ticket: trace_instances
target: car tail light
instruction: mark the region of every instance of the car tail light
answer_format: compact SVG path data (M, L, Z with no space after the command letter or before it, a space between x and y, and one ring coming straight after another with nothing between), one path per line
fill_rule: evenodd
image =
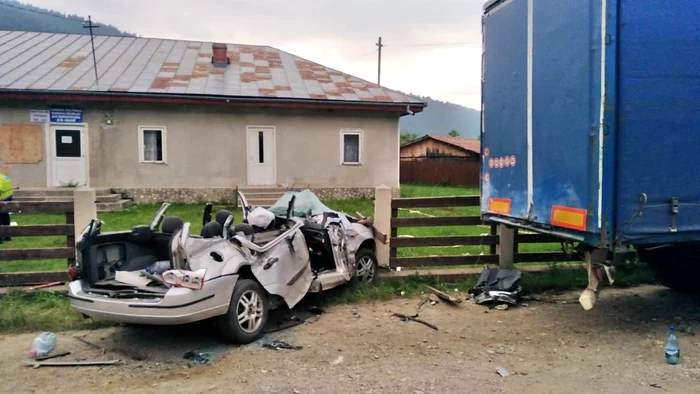
M201 269L197 271L179 270L168 270L163 273L163 278L164 282L176 287L182 287L197 290L201 289L205 280L206 269Z
M70 281L74 281L75 280L79 277L81 271L72 265L69 265L68 270L68 274Z

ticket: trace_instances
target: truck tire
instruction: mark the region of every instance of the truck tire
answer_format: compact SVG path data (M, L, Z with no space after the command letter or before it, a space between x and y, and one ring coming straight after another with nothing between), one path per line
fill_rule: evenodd
M261 285L256 281L249 279L239 279L234 288L227 314L223 315L218 318L218 326L220 334L226 342L238 344L247 344L255 341L264 335L269 313L269 302L267 294Z
M673 290L685 293L696 294L700 293L697 283L700 278L700 244L696 243L688 243L686 244L677 244L664 247L658 245L638 247L637 251L640 261L647 263L651 269L656 279L663 285Z

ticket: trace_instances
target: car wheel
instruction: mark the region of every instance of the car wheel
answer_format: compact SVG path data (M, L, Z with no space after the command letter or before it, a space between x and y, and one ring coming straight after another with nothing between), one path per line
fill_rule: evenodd
M365 248L360 248L356 253L357 271L355 277L355 281L360 284L370 284L374 282L377 272L377 267L378 265L376 255L372 250Z
M218 323L219 330L222 337L228 342L240 344L248 344L258 339L263 336L269 313L268 305L269 301L266 293L260 284L254 280L246 279L239 279L235 285L231 300L227 314L220 316Z

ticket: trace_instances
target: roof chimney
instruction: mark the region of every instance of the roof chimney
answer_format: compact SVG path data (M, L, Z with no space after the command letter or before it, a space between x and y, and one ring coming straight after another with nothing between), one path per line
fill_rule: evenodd
M215 43L212 45L213 53L212 60L212 64L216 66L224 66L230 64L230 60L227 55L227 45L222 43Z

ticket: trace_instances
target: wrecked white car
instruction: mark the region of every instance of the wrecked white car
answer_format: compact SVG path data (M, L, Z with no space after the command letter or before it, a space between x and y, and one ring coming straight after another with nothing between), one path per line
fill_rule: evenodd
M69 296L72 307L85 315L106 320L138 324L180 324L214 318L224 339L236 343L250 343L263 335L269 311L283 304L293 308L307 293L324 291L350 282L370 283L375 279L377 266L372 225L369 219L356 219L326 207L309 191L288 193L269 209L249 207L244 196L238 193L243 205L243 221L235 226L233 213L223 210L216 213L215 221L211 221L211 203L205 210L201 235L189 234L190 224L176 217L164 217L169 205L164 203L150 225L137 226L129 231L101 233L101 221L95 218L76 242L76 263L68 269L70 277Z

